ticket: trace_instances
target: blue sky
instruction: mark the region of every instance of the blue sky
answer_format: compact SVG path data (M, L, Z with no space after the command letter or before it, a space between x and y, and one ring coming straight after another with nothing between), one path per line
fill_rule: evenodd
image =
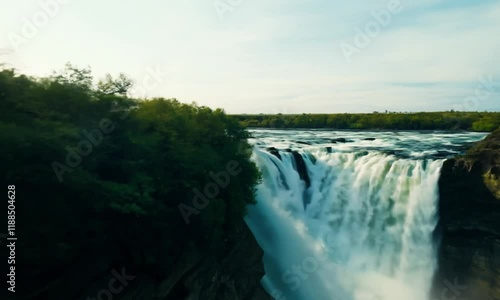
M152 68L160 68L165 74L159 84L146 90L148 96L174 97L184 102L224 108L228 113L309 113L340 112L464 110L500 110L500 1L430 0L357 0L349 1L327 0L134 0L121 1L73 0L0 1L0 61L31 75L46 75L62 67L68 61L79 66L91 66L96 77L124 72L140 83ZM53 15L36 27L37 33L20 43L12 42L14 36L23 37L23 26L44 11L42 3L57 3ZM365 35L369 23L375 31L365 44L356 44L356 27ZM345 45L357 48L346 56ZM386 17L378 20L373 16L381 12ZM216 8L228 8L224 13L217 12ZM490 81L488 87L481 83Z

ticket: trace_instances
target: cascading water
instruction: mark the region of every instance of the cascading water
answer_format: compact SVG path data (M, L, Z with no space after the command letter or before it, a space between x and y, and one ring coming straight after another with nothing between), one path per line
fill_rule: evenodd
M263 179L257 190L257 205L250 207L246 221L264 251L264 263L266 274L261 283L275 299L284 300L322 299L357 300L426 300L430 291L432 278L436 268L436 246L433 241L433 231L437 223L438 181L440 169L444 159L418 158L403 158L377 151L340 151L318 147L308 147L298 150L279 150L267 151L255 147L253 158L261 171Z

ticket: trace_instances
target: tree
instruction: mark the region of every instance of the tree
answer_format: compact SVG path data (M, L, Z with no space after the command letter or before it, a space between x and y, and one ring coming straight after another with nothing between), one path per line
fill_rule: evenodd
M19 243L19 267L31 271L19 273L19 281L27 284L21 293L30 293L31 297L19 297L25 299L59 299L54 294L77 300L81 296L83 285L102 275L103 270L116 264L137 270L148 270L154 274L170 269L193 244L204 251L225 252L237 233L248 204L255 203L254 189L259 177L258 169L250 158L248 134L235 118L225 114L223 110L181 103L174 99L156 99L140 101L113 94L109 95L93 87L89 69L79 69L68 64L64 72L48 78L38 79L16 74L13 70L0 70L0 156L5 159L2 168L2 181L11 184L22 183L22 201L16 203L23 220L16 229L23 238ZM183 204L199 211L188 226L178 208ZM125 119L122 112L112 109L111 104L119 101L126 107L131 100L135 107ZM195 198L201 203L200 193L215 193L215 198L205 207L194 205ZM81 287L74 289L74 278L66 275L78 272L86 274ZM103 91L122 93L127 87L125 75L118 78L120 89ZM235 162L239 173L229 175L227 165ZM206 188L208 184L216 186L217 192Z
M242 125L249 127L297 128L324 128L347 129L391 129L414 130L462 130L485 131L492 131L500 126L500 113L496 112L434 112L404 113L390 112L386 111L384 114L377 112L362 114L327 114L273 115L239 115L235 116Z
M97 91L106 95L112 95L116 94L125 96L129 90L133 86L133 82L134 81L121 72L117 78L113 78L110 74L106 74L105 78L100 80L97 85Z
M93 83L93 78L92 73L90 67L84 68L79 68L75 66L68 62L63 70L58 73L55 71L52 77L53 80L62 84L68 84L77 86L87 90L91 90Z

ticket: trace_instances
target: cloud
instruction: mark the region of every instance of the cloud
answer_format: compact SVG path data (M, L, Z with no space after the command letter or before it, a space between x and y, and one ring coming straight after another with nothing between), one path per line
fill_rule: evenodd
M167 82L150 93L156 96L175 97L185 102L196 101L200 104L215 107L222 107L231 113L286 112L290 113L389 110L439 110L450 109L473 92L479 76L499 72L494 60L500 49L500 2L496 1L401 0L404 10L393 17L391 23L348 64L339 46L342 41L352 41L355 35L354 26L362 27L373 19L372 12L385 9L390 0L360 1L257 0L245 1L220 19L209 1L204 0L159 2L154 0L121 2L116 0L101 2L91 0L86 2L71 2L66 9L28 48L16 54L24 65L28 65L34 74L43 74L59 68L67 61L82 65L91 65L97 74L125 72L139 80L147 65L168 65L172 74ZM30 13L26 5L15 4L15 17L10 16L6 28L16 23L16 19ZM480 109L499 110L498 97L492 97L480 104Z

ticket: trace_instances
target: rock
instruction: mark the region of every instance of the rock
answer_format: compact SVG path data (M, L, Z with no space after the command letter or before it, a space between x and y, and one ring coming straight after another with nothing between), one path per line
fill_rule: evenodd
M206 300L268 300L272 299L261 286L260 282L265 273L262 260L263 252L242 218L239 223L234 226L230 237L226 238L224 249L219 252L194 246L184 247L182 256L176 259L176 263L168 268L131 267L138 262L131 257L124 257L123 261L117 262L117 252L126 250L121 248L113 249L112 256L105 256L107 248L98 253L85 253L90 256L77 264L73 263L65 270L61 270L55 274L50 284L42 289L29 291L29 295L21 299L69 299L82 300L94 298L100 299L111 298L103 296L100 292L107 289L113 277L111 269L132 277L124 287L116 281L113 286L121 291L112 297L125 300L146 299L187 300ZM135 259L144 259L145 253Z
M331 142L334 143L343 143L352 142L352 140L348 140L345 138L335 138L337 139L332 139Z
M231 246L226 253L220 253L217 255L204 256L202 260L192 268L188 268L182 269L182 275L177 281L173 282L168 278L159 285L153 297L138 297L133 299L184 299L231 300L235 299L240 300L248 300L272 299L264 290L259 282L264 275L264 272L262 260L263 252L257 243L251 232L245 224L241 224L238 235ZM194 251L200 251L200 249Z
M297 171L298 172L300 177L306 184L306 188L310 187L310 176L309 178L307 167L301 154L296 151L293 151L292 154L295 160Z
M452 282L456 279L458 284L469 286L462 294L461 298L481 300L486 299L500 299L500 129L489 135L482 141L473 146L466 154L444 162L439 181L439 221L436 231L436 238L440 239L441 243L439 248L438 263L439 268L434 281L433 293L434 298L438 299L440 294L446 287L445 281Z
M377 139L375 138L365 138L362 140L369 141L373 141Z
M279 150L274 147L271 147L267 148L267 151L278 158L279 159L281 160L281 156L279 152Z
M397 156L398 152L395 150L382 150L382 153L389 155L393 155Z
M344 138L339 138L331 140L332 143L338 143L336 142L345 143L348 141Z

